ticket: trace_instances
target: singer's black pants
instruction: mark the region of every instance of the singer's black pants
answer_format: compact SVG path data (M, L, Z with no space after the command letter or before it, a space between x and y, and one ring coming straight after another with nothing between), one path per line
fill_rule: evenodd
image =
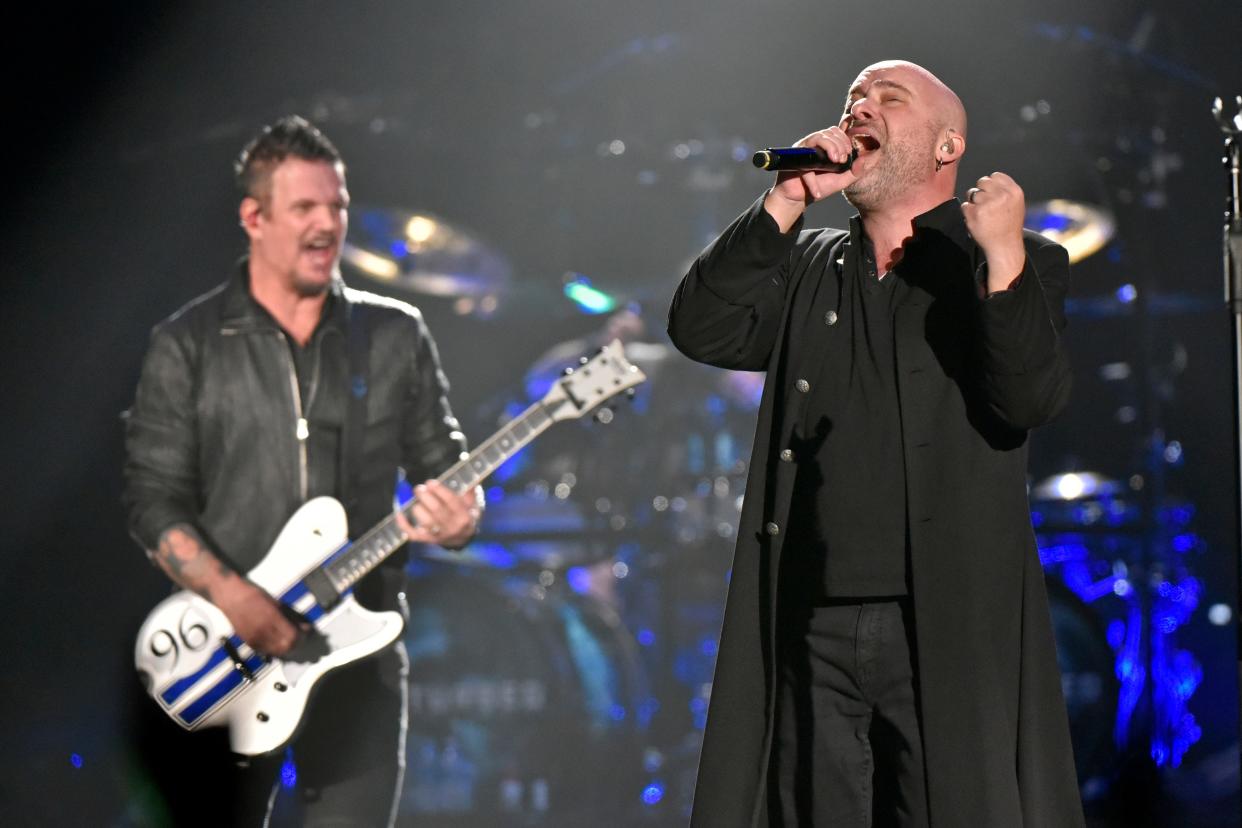
M779 685L769 793L770 824L784 828L829 828L862 826L920 828L927 825L925 775L917 705L915 657L911 614L908 598L809 603L786 615L780 646Z

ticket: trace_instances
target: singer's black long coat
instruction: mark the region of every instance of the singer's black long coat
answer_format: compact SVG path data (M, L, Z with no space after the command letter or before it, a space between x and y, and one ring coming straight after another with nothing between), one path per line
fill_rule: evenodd
M1069 828L1083 823L1045 586L1032 531L1026 494L1027 431L1055 417L1068 398L1071 375L1059 340L1068 275L1066 250L1033 233L1026 234L1027 263L1017 287L981 300L975 280L984 257L967 233L956 199L918 218L916 239L898 270L912 286L895 312L894 329L911 551L911 575L930 815L935 828ZM721 638L692 819L695 828L767 826L765 787L773 719L775 584L796 464L779 459L781 450L795 440L806 395L794 385L823 360L849 360L848 302L833 325L805 319L815 287L841 293L841 273L861 247L857 218L850 230L780 231L758 201L703 252L675 292L668 330L678 349L692 358L719 367L767 372Z

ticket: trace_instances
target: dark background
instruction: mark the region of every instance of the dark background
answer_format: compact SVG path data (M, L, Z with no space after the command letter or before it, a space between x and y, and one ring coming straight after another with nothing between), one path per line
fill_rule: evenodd
M602 320L579 313L560 291L565 272L586 273L597 287L641 305L652 339L662 340L664 307L691 256L768 184L745 160L756 146L786 143L836 121L845 89L861 66L898 56L926 65L960 93L971 115L970 143L958 186L997 168L1013 174L1033 201L1061 195L1107 206L1118 219L1114 242L1076 268L1069 343L1077 372L1072 411L1034 438L1032 478L1086 469L1123 482L1140 474L1146 486L1128 495L1141 506L1162 491L1193 504L1196 544L1184 566L1203 583L1203 596L1178 639L1203 667L1203 681L1188 704L1203 732L1178 768L1152 766L1142 745L1114 752L1089 810L1097 824L1232 825L1238 821L1238 706L1235 627L1206 621L1209 605L1237 606L1229 327L1220 299L1221 133L1208 112L1213 96L1242 94L1242 18L1234 1L1087 4L887 3L852 5L795 0L594 4L547 2L126 4L107 13L48 9L9 29L6 204L4 212L3 386L5 544L0 560L4 607L0 800L10 825L147 824L144 747L133 738L140 693L129 662L136 625L167 587L126 534L120 507L121 411L129 404L150 325L221 280L243 247L229 165L240 147L261 125L293 111L317 121L345 154L354 203L432 212L503 255L513 274L492 316L458 315L448 299L398 293L422 306L440 346L457 411L475 442L491 431L499 404L524 398L520 375L556 342L594 333ZM814 222L839 226L851 211L838 199L814 209ZM1140 300L1124 308L1111 297L1128 283ZM1105 380L1101 365L1128 364L1128 378ZM681 804L672 803L660 817L679 825Z

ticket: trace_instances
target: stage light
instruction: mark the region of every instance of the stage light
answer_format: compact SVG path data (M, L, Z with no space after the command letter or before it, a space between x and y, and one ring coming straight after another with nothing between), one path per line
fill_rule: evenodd
M642 801L647 805L654 805L658 803L662 800L665 791L664 786L660 781L654 781L642 791Z
M417 252L417 247L430 240L439 227L433 219L420 215L415 215L406 222L405 235L413 247L407 246L408 252Z
M1110 480L1095 472L1082 471L1058 474L1045 479L1031 489L1031 498L1038 502L1054 500L1072 501L1082 498L1089 498L1115 496L1120 492L1120 485L1114 481Z
M292 758L291 751L287 750L285 759L280 770L280 776L281 784L286 788L292 788L296 786L297 780L297 768L295 763Z
M1232 610L1227 604L1219 603L1211 606L1207 612L1208 619L1213 625L1222 626L1229 624L1232 619Z
M608 312L616 308L617 304L616 300L607 294L592 287L586 277L578 277L566 283L563 290L565 295L578 305L580 309L589 314L595 315Z

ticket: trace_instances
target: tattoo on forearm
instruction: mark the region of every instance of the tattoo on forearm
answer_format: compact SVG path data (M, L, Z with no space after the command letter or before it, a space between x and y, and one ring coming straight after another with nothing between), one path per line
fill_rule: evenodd
M161 535L153 559L170 578L180 585L210 599L209 588L213 580L233 574L233 570L215 556L192 526L181 524L169 528Z

